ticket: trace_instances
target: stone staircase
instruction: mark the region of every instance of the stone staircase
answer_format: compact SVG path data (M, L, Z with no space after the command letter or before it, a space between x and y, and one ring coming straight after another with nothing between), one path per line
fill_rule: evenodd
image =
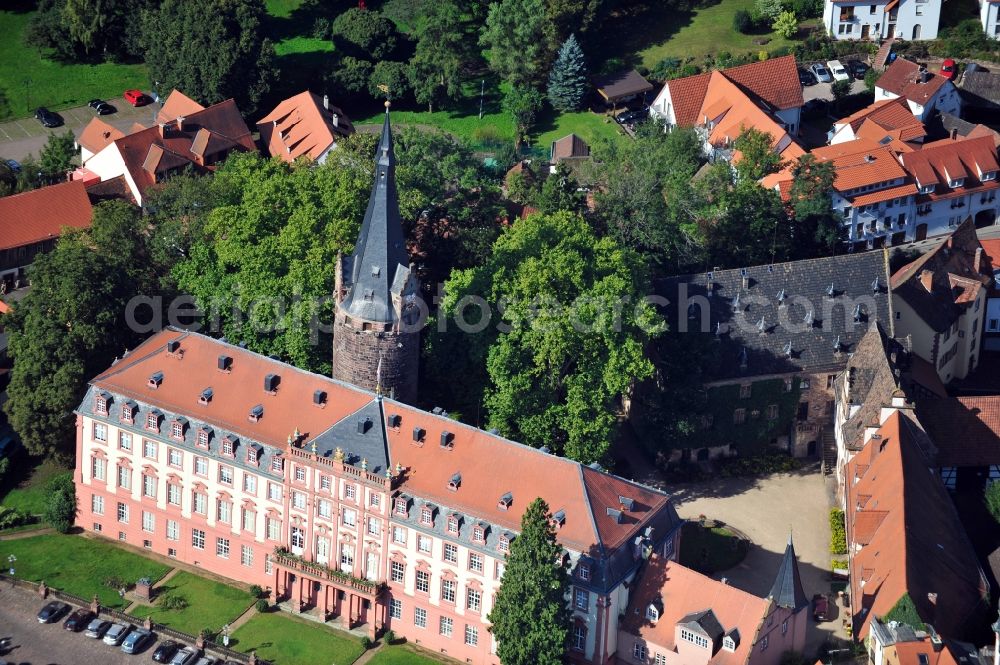
M833 430L833 426L827 426L822 429L821 435L822 453L822 469L824 475L830 475L835 472L837 463L837 449L835 436Z

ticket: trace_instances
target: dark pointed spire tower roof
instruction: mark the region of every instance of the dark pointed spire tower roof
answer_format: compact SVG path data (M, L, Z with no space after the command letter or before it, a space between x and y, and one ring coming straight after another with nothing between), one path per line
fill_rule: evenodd
M396 316L392 296L400 297L409 275L409 261L400 216L395 178L395 158L389 113L389 103L386 101L386 111L381 135L376 154L375 181L357 242L353 254L345 260L344 273L349 290L340 306L352 317L372 322L393 323Z
M790 534L783 558L778 570L776 578L768 597L773 600L777 606L786 608L796 612L810 604L803 589L791 534Z

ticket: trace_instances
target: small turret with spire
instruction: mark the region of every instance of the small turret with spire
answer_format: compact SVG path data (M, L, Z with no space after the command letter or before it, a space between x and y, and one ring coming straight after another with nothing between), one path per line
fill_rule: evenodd
M774 601L777 606L788 609L795 613L809 606L809 601L804 592L799 571L791 532L789 537L780 566L768 597Z

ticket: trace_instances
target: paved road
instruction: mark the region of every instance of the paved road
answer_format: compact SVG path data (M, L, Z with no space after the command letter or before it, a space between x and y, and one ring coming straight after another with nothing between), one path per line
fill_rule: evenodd
M0 657L13 665L136 665L141 662L151 662L149 650L139 655L131 656L124 654L118 648L106 645L101 641L88 638L81 633L74 633L64 630L61 624L40 625L35 616L44 604L37 595L26 589L11 587L7 584L0 586L0 637L11 638L12 647L0 651Z
M96 114L87 105L59 111L65 122L64 126L52 129L44 128L35 118L26 118L0 123L0 158L22 160L30 154L37 156L50 135L54 133L63 133L68 129L72 130L75 136L79 136L83 129ZM116 113L101 117L104 121L126 132L137 122L149 126L153 121L153 116L159 105L153 104L138 108L132 107L122 97L106 100L118 109Z
M712 576L727 579L730 584L759 596L767 596L773 583L790 533L793 537L804 589L810 599L814 593L828 593L830 589L830 566L828 513L831 501L829 482L819 471L817 463L798 472L754 478L717 478L709 482L674 485L668 487L681 517L692 520L703 514L710 518L721 520L746 534L753 544L747 558L735 568ZM810 659L822 643L836 633L841 619L816 625L810 618L805 655Z

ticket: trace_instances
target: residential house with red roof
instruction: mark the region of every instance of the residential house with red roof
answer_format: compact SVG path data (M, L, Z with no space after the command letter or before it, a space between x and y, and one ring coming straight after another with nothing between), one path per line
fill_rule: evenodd
M732 586L725 581L714 580L676 562L654 557L645 565L639 576L620 627L617 656L619 663L650 663L657 665L776 665L787 651L803 652L811 605L802 586L793 544L790 539L771 590L766 598L761 598Z
M855 0L826 0L824 5L823 20L827 33L838 40L871 40L878 42L891 39L920 40L937 39L942 0L880 0L874 4L862 3Z
M912 114L922 122L927 122L935 111L960 115L961 109L961 99L957 89L953 83L939 74L931 72L925 67L901 57L897 57L875 83L875 102L904 97ZM906 0L912 3L918 0ZM934 5L934 2L924 4Z
M869 662L873 665L961 665L987 665L987 661L983 660L975 647L971 644L941 637L931 625L915 627L895 620L881 621L876 617L870 624Z
M911 114L905 99L897 98L876 102L843 119L835 121L829 143L834 144L852 141L858 138L869 138L876 141L882 141L888 136L891 140L884 143L891 143L898 151L903 152L917 149L927 136L927 132L922 122Z
M987 581L944 485L932 470L923 448L929 437L906 409L886 408L880 416L881 423L867 434L865 446L848 464L846 482L846 524L850 573L850 606L854 639L865 640L872 635L875 620L885 621L899 605L912 607L923 623L932 625L942 636L958 639L989 609Z
M917 402L916 411L921 423L936 443L935 462L945 486L951 490L982 490L987 482L1000 480L1000 395L976 396L921 400Z
M257 122L262 144L271 155L289 163L303 156L322 164L331 150L336 147L337 142L354 133L354 127L345 113L336 106L331 106L327 95L321 97L309 91L305 91L280 102L270 113Z
M776 152L793 160L802 151L792 138L798 134L803 97L794 56L790 55L730 68L667 81L650 107L650 115L670 126L697 127L705 130L707 145L725 147L741 134L741 127L757 129L774 136Z
M897 335L902 331L911 338L912 352L934 366L943 384L964 378L978 366L988 293L994 284L992 270L979 242L971 220L966 220L943 243L895 271L891 278L892 301Z
M74 179L81 179L89 184L121 179L130 196L138 205L142 205L145 192L158 183L189 168L197 172L211 171L233 151L256 151L251 134L232 99L170 119L174 112L191 111L196 103L176 91L167 100L159 115L157 125L147 128L136 127L131 133L119 136L100 126L96 118L83 132L81 146L82 165L74 175Z
M0 291L7 292L26 281L26 270L37 254L51 249L64 228L89 228L92 220L92 206L83 183L78 181L70 181L0 198Z

